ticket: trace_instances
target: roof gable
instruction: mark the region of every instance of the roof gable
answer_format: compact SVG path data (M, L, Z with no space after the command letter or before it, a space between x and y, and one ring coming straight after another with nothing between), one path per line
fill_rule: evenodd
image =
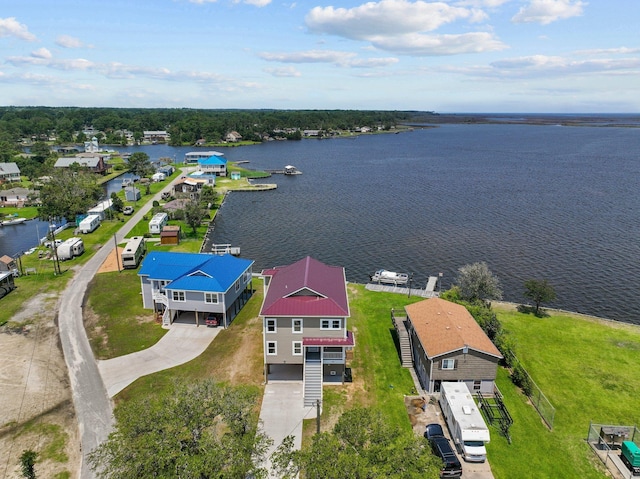
M335 266L330 266L308 256L290 265L278 267L263 271L264 276L271 276L260 314L272 316L320 316L349 317L349 309L344 268Z
M405 310L428 358L432 358L455 351L462 350L466 347L495 357L502 358L500 352L487 336L464 306L437 298L432 298L405 306Z
M254 262L251 260L235 257L229 254L219 255L196 253L178 253L154 251L147 254L143 261L138 275L148 277L149 280L158 280L171 281L164 289L173 290L205 291L226 292Z

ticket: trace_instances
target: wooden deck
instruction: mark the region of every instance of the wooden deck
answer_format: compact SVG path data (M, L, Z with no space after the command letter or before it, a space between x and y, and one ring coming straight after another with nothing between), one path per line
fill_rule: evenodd
M365 285L366 289L370 291L384 292L402 294L409 296L414 296L428 298L438 297L440 293L433 291L428 291L425 289L418 289L401 286L388 285L375 283L369 283Z

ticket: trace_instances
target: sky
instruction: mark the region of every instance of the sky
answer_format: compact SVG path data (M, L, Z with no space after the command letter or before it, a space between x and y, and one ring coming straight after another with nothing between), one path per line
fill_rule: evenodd
M415 110L447 112L640 113L640 0L401 0L357 1L206 0L0 0L0 106L71 106L88 107Z

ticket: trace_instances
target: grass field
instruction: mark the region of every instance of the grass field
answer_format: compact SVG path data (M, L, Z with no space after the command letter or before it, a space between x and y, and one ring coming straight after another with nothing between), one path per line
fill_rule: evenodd
M505 370L500 367L497 381L514 421L511 431L511 444L492 427L492 442L488 446L490 462L496 479L525 478L602 478L603 468L585 443L589 422L632 425L640 423L636 390L640 390L640 377L633 368L640 363L640 328L553 314L544 318L504 310L497 313L500 319L516 340L518 357L556 408L554 428L549 430L521 392L513 386ZM420 300L396 294L369 292L361 285L349 284L351 316L348 327L354 331L356 345L352 361L353 383L325 387L323 415L323 428L329 428L341 411L358 404L374 407L384 411L391 421L410 427L403 401L404 395L413 393L414 386L408 371L400 366L389 310ZM118 401L156 391L177 378L199 379L213 377L222 382L249 384L261 389L263 383L262 354L262 327L258 314L262 299L260 283L255 282L256 293L229 329L222 332L203 355L185 365L141 378L119 395ZM104 303L104 316L131 316L109 334L109 348L113 353L131 351L130 338L139 343L134 349L148 345L150 338L141 332L148 327L124 311L122 304L105 294L102 298L91 292L90 303L96 311L101 311L99 304ZM139 302L139 296L128 291L138 285L121 279L117 282L126 301ZM316 424L312 421L305 427L306 435L313 433ZM104 275L104 282L113 281Z

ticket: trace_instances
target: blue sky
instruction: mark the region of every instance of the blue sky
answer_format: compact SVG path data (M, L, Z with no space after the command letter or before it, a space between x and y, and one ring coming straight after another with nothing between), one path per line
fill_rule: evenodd
M378 1L182 0L75 0L0 0L0 105L128 107L431 110L441 112L487 112L632 113L640 111L640 0L382 0Z

